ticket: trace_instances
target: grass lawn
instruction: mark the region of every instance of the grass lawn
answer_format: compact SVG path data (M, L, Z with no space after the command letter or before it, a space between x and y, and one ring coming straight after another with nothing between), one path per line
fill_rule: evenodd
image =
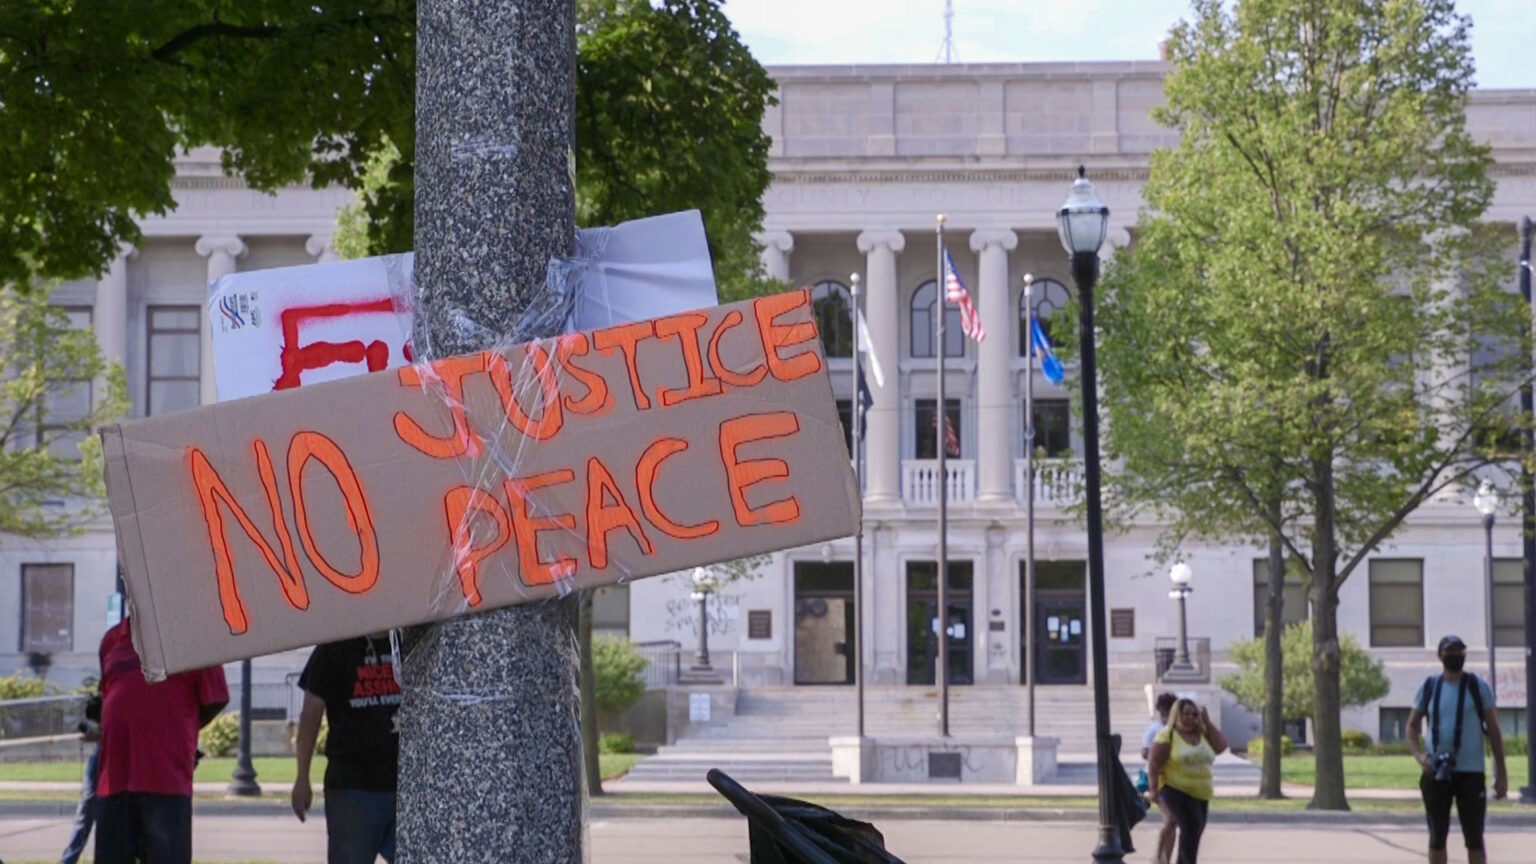
M1417 789L1422 770L1410 756L1355 756L1345 755L1344 760L1346 789L1378 788L1383 789ZM1315 761L1310 754L1298 754L1282 759L1282 776L1284 781L1311 786L1315 781ZM1526 784L1526 757L1520 756L1507 758L1510 790L1515 790ZM1488 767L1491 775L1492 764L1490 756Z
M79 782L84 764L76 761L48 762L0 763L0 781L32 781ZM285 787L292 784L296 776L296 763L292 757L261 757L252 759L259 784ZM195 782L213 782L226 781L231 777L236 761L233 757L204 758L195 770ZM614 779L626 773L640 757L634 754L604 754L599 757L603 779ZM311 777L316 784L323 779L326 761L322 755L312 760Z

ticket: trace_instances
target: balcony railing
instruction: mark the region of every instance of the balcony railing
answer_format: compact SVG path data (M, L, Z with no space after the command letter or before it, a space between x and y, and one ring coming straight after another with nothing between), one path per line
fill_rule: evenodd
M1189 660L1194 672L1189 676L1170 683L1209 683L1211 674L1211 646L1209 637L1188 637ZM1162 683L1173 666L1177 655L1178 639L1174 637L1157 637L1154 644L1154 655L1156 679Z
M941 485L947 488L947 499L949 503L969 502L976 497L975 460L953 459L946 460L947 482L940 483L937 460L918 460L903 460L903 496L907 503L917 505L934 505L938 503Z
M1043 459L1035 461L1034 495L1037 505L1050 506L1064 506L1074 504L1081 500L1083 484L1083 462L1075 459ZM1014 490L1019 501L1024 502L1028 486L1025 459L1015 459Z

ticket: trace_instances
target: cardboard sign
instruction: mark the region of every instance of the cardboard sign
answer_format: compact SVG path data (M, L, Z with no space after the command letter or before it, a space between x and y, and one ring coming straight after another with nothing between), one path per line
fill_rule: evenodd
M398 300L415 296L413 254L407 253L346 261L233 273L216 280L210 287L208 306L218 397L223 402L406 365L414 361L410 344L414 323L409 305ZM592 330L716 305L717 297L707 240L699 211L693 210L630 221L617 226L579 230L577 244L582 264L567 271L576 298L566 331Z
M806 291L798 291L704 310L294 389L104 429L109 497L145 674L154 679L170 673L548 597L568 591L846 536L854 532L860 504Z

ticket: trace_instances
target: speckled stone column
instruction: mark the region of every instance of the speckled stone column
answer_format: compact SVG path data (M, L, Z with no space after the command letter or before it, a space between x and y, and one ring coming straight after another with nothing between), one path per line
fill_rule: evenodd
M416 280L421 289L415 341L419 357L441 357L488 347L511 331L533 294L542 288L550 257L570 255L574 242L573 142L574 138L575 47L574 0L423 0L419 3L416 170ZM471 615L410 634L403 675L397 841L400 864L473 861L576 862L585 860L574 603L559 601ZM522 337L553 335L524 331Z

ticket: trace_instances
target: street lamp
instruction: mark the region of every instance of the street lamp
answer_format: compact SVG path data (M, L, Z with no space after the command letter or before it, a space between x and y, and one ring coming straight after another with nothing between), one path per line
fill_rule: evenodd
M695 589L690 598L699 603L699 640L694 669L700 671L711 671L708 643L708 615L707 604L708 598L715 588L713 577L707 568L701 566L695 568L691 574Z
M239 720L239 748L237 764L227 788L227 793L234 796L251 797L262 795L261 790L256 780L257 774L253 766L251 756L251 718L250 705L252 697L252 662L246 658L241 665L241 700Z
M1081 165L1069 196L1057 214L1060 239L1070 258L1071 272L1078 291L1080 312L1080 376L1083 398L1083 422L1091 634L1100 824L1098 845L1092 856L1095 862L1123 862L1114 799L1115 781L1112 764L1116 754L1111 753L1104 584L1104 567L1096 359L1094 338L1093 289L1099 274L1098 252L1107 234L1109 210L1097 197Z
M1489 655L1489 687L1497 700L1497 692L1495 634L1493 597L1494 587L1494 564L1492 546L1493 527L1500 502L1500 495L1491 482L1485 477L1474 494L1473 503L1476 510L1481 514L1485 533L1485 609L1487 640L1487 647Z
M1178 601L1179 615L1179 624L1177 652L1173 663L1164 676L1168 681L1190 680L1195 677L1195 670L1191 661L1188 648L1186 601L1193 590L1190 584L1192 579L1192 570L1186 563L1180 562L1172 567L1169 575L1174 587L1169 593L1169 597Z

